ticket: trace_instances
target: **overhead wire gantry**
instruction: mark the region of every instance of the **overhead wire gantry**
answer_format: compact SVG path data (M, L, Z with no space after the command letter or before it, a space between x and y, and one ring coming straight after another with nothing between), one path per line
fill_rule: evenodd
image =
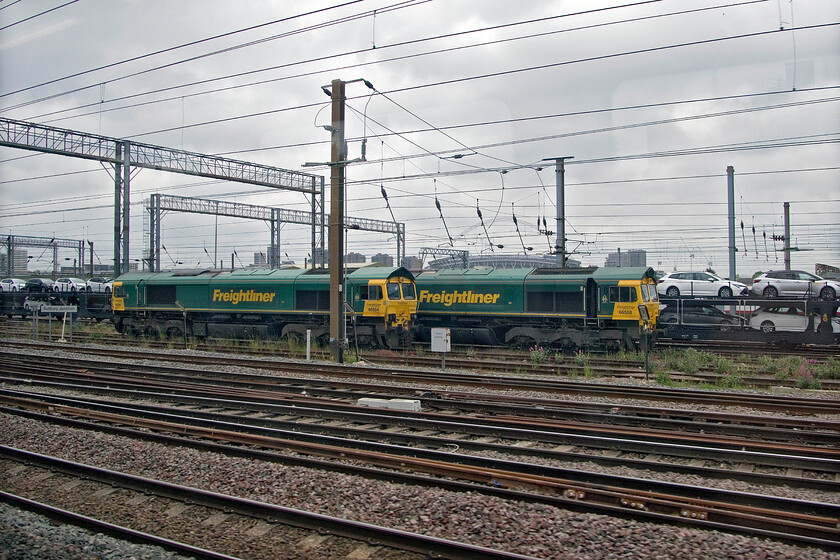
M212 178L300 192L311 196L312 217L324 211L324 177L270 166L180 150L76 131L45 126L36 123L0 118L0 145L34 151L92 160L114 165L114 272L116 276L129 269L130 176L132 168L145 168L203 177ZM312 220L312 237L315 237L316 223ZM323 241L324 221L320 221Z

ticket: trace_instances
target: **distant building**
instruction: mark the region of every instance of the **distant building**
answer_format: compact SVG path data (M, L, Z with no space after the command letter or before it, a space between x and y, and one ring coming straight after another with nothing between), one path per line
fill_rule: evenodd
M375 263L379 263L392 268L394 263L393 258L389 254L379 253L371 257L371 262Z
M324 268L329 266L329 253L328 249L323 249L320 247L316 247L310 264L314 262L315 267L320 267L323 263Z
M485 267L499 269L538 268L558 268L557 256L549 254L539 255L507 254L494 253L487 255L466 255L467 263L461 257L447 257L430 261L428 268L433 270L470 267ZM567 257L566 268L580 268L581 262Z
M609 254L605 262L605 267L643 267L647 266L646 261L646 250L632 250L614 252Z
M349 252L351 253L347 253L345 260L346 263L351 264L366 263L366 257L362 254L354 252Z
M422 268L422 260L416 257L409 256L404 258L402 266L406 268L411 271L420 271Z
M266 267L268 263L267 258L267 253L258 252L254 252L253 255L253 262L254 266L259 267Z
M0 270L3 276L9 275L14 276L23 276L27 274L29 256L28 255L28 251L21 249L13 249L11 263L7 254L0 255Z

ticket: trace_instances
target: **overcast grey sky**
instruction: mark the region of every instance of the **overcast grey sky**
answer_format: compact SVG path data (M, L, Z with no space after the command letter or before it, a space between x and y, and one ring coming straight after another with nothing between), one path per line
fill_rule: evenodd
M501 253L545 252L553 242L536 229L542 218L555 230L555 177L551 163L537 171L542 159L573 155L566 168L567 249L585 265L603 265L608 252L646 249L649 265L661 270L713 268L724 275L728 272L726 166L734 166L739 277L784 265L780 245L771 236L783 234L783 202L790 201L793 245L805 250L793 254L794 267L813 271L816 261L840 266L840 4L834 0L780 0L752 1L672 0L628 2L545 0L286 1L0 0L0 116L329 176L327 168L303 169L303 162L329 161L329 100L320 89L334 80L367 79L377 88L375 95L361 83L348 84L347 134L351 159L360 156L361 138L367 138L367 163L348 166L348 216L390 220L380 189L384 186L397 221L406 223L408 256L425 247L451 247L434 199L438 199L455 248L477 254L491 251L475 209L480 207L489 237ZM99 261L111 262L113 183L108 170L93 162L0 147L0 233L93 240ZM227 262L234 250L245 265L270 242L266 224L220 217L218 224L209 216L168 214L163 218L164 268L176 261L205 267L215 252ZM309 210L304 195L141 169L131 180L131 259L143 257L144 201L155 192ZM394 253L395 241L387 235L350 231L347 249L365 254ZM302 265L309 250L308 228L289 225L283 227L281 251ZM29 267L51 269L48 254Z

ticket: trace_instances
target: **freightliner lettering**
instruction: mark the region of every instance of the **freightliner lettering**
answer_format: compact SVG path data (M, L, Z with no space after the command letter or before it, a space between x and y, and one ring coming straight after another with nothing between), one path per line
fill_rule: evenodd
M273 302L276 293L272 292L258 292L254 290L232 290L224 292L216 288L213 293L213 302L228 302L236 305L241 302L253 302L268 303Z
M434 303L442 303L447 307L456 304L495 304L499 299L501 294L481 293L476 293L472 291L457 291L451 292L443 291L439 293L432 293L427 290L421 290L420 293L419 303L427 302Z

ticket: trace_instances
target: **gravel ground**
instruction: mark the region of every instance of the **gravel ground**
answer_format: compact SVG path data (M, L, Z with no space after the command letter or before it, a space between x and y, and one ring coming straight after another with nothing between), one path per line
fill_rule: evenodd
M119 437L48 425L42 422L1 414L0 443L126 472L276 504L458 540L547 559L568 560L574 559L607 560L637 558L734 559L840 559L840 555L730 534L624 520L596 514L577 513L539 504L524 504L471 493L456 493L369 480L360 477L222 456L217 454L124 439ZM117 555L107 558L131 558Z
M522 454L509 454L492 451L477 451L459 450L460 453L517 462L524 462L572 470L639 478L735 491L746 492L803 500L840 504L840 493L827 493L809 489L795 488L770 484L764 485L730 479L708 478L697 475L690 475L624 466L608 466L592 462L566 461ZM53 395L85 398L91 395L78 391L72 391L35 386L26 388L27 391ZM171 404L140 399L132 399L117 397L104 397L100 395L93 398L107 399L115 403L133 404L154 406L159 405L167 406ZM586 452L591 456L607 454L608 450L591 449ZM0 383L0 388L20 389L20 385L5 384ZM676 462L680 462L680 458L671 458ZM784 475L784 469L780 469L780 473ZM689 460L681 460L685 464Z
M596 514L577 513L539 504L524 504L471 493L457 493L369 480L360 477L242 459L60 427L0 413L0 443L125 472L290 507L423 533L551 560L609 560L645 558L654 559L804 559L840 559L840 554L724 533L630 521ZM0 517L0 544L18 541L5 516ZM158 555L134 554L116 546L101 558L154 558ZM11 556L3 556L5 548L0 549L0 558L98 558L92 554L71 556ZM618 403L613 399L563 396L564 400ZM790 497L819 499L788 488ZM729 407L705 406L701 409L735 411ZM43 354L48 356L72 355L62 350ZM56 544L57 550L72 549L72 537L67 546ZM651 405L646 401L624 400L628 404ZM836 394L822 393L827 398L837 398ZM785 488L772 493L785 496ZM697 480L688 480L687 484L703 484ZM54 526L47 521L44 530ZM688 408L674 403L673 408Z
M48 518L26 511L22 511L0 502L0 560L117 560L140 559L173 560L188 560L187 558L167 551L159 547L133 544L73 526L56 523Z

